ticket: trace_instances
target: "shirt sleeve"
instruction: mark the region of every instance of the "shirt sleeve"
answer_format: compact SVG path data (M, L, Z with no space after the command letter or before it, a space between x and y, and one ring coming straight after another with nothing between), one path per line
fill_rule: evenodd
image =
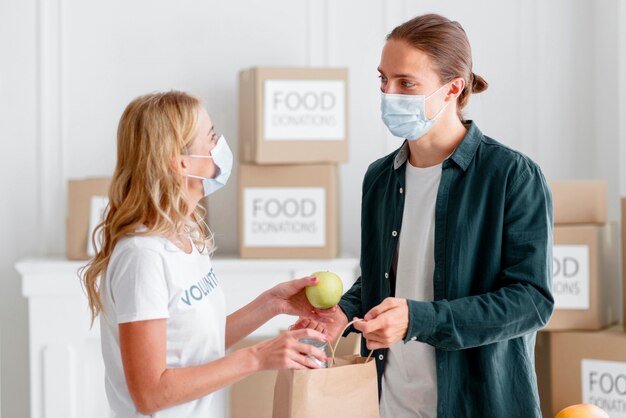
M169 317L168 303L169 299L169 293L166 281L162 257L156 251L144 248L128 248L119 254L111 265L110 284L110 290L114 308L115 318L118 324L122 323L165 318Z
M359 277L349 290L343 295L338 305L347 317L349 323L355 317L362 318L361 299L361 277ZM344 332L344 336L354 331L355 331L352 325Z
M361 318L364 316L362 299L363 301L362 290L362 276L360 276L346 293L342 297L338 304L346 316L349 322L353 320L354 317ZM372 180L372 173L375 171L371 168L377 163L375 162L368 167L362 185L362 199L364 201L371 188ZM364 224L366 216L363 204L361 210L361 228L363 231L365 226ZM351 326L344 332L344 336L352 332L357 332L353 326ZM362 253L360 257L364 257Z
M503 231L503 247L498 289L488 293L451 300L441 300L433 302L409 301L409 327L404 341L417 340L444 350L457 350L484 345L517 337L541 328L547 324L553 311L554 301L551 291L553 220L551 194L539 167L532 166L518 176L506 198Z

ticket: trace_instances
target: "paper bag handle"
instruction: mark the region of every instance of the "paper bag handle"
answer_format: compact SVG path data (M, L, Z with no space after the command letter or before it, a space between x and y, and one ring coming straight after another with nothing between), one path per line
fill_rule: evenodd
M363 320L357 318L346 325L343 330L339 333L339 337L336 342L334 346L334 348L332 344L328 344L331 350L331 356L332 354L331 360L329 363L328 368L332 368L334 364L335 357L335 353L341 340L341 337L346 330L353 324L358 321L362 321ZM366 364L368 362L372 355L374 350L371 350L366 360Z

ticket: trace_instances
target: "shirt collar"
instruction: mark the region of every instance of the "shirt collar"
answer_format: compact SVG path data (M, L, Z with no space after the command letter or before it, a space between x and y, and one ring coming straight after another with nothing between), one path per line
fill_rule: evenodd
M466 171L475 154L482 137L482 134L476 125L473 121L468 121L466 124L467 130L466 134L461 142L449 158L449 160L453 161L464 171ZM410 153L409 145L407 140L405 140L402 146L398 151L394 159L394 170L398 169L405 164L409 157Z

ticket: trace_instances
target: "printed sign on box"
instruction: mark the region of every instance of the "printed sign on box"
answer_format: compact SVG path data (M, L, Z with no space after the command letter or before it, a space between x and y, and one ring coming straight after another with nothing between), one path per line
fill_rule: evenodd
M581 364L582 386L582 402L594 404L605 410L611 418L626 418L626 363L622 362L582 359Z
M295 188L283 187L257 187L244 189L244 245L248 247L322 247L326 245L326 197L324 188L310 187Z
M345 82L341 80L266 80L264 84L264 135L266 140L345 140Z
M239 256L245 258L332 258L337 256L339 247L338 214L338 166L333 164L295 165L253 165L244 163L239 165L239 200L238 209Z
M575 309L584 310L589 309L590 305L589 279L589 247L585 245L555 245L553 248L553 293L556 309Z
M556 308L549 322L544 329L552 331L561 330L598 330L612 323L616 318L616 314L619 308L616 289L619 264L618 243L618 234L616 234L616 224L612 222L605 225L557 225L554 229L554 241L553 292Z
M240 71L239 77L239 158L241 162L265 165L282 164L310 164L347 162L349 154L348 141L349 134L348 111L348 71L344 68L254 67Z

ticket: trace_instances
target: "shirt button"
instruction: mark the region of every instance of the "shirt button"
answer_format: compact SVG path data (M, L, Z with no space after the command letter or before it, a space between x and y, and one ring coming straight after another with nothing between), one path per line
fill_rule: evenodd
M384 358L383 354L380 354L378 357L381 362Z
M413 341L416 341L416 337L413 337L409 340Z
M404 188L400 187L399 192L401 195L403 193L403 189Z
M384 275L387 280L389 278L389 274L386 272Z
M392 233L393 238L394 237L397 237L398 234L397 231L394 230Z

